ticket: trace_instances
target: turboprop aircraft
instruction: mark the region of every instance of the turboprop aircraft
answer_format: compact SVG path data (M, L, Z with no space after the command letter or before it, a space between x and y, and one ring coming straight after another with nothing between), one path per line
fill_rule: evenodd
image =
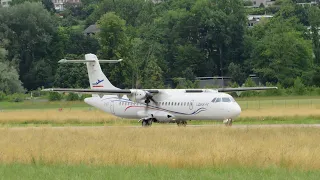
M120 89L112 85L101 69L100 63L116 63L122 61L122 59L116 60L98 60L97 56L93 54L85 54L85 60L70 60L62 59L58 63L86 63L91 89L74 89L58 88L44 89L44 91L79 93L92 94L92 97L84 99L84 102L101 110L119 117L133 119L139 119L143 126L150 126L154 123L159 123L163 122L172 123L177 123L178 126L186 126L188 120L222 120L226 125L231 126L234 118L240 115L241 111L240 107L233 97L224 92L274 89L277 87L252 87L230 88L208 89Z

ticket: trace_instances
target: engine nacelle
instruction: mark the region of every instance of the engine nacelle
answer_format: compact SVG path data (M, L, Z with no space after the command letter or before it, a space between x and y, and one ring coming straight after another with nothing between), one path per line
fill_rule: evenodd
M131 100L136 101L141 101L146 99L147 93L145 91L141 90L133 90L131 94L128 96Z
M159 112L156 112L152 114L155 119L160 122L169 122L175 120L175 118L172 114L165 112L161 111L157 111Z

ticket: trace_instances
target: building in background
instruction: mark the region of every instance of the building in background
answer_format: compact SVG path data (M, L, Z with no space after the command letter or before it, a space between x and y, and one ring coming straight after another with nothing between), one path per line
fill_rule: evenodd
M260 22L261 22L262 19L266 19L271 18L274 16L272 15L249 15L247 16L248 18L248 27L252 27Z
M52 0L52 2L54 5L55 10L58 11L63 11L65 7L66 3L67 4L75 5L76 6L80 4L82 2L79 0Z
M91 25L84 30L83 33L84 35L89 36L94 35L99 32L100 32L100 29L96 26L98 25L95 24Z
M271 5L276 1L274 0L251 0L252 2L253 7L260 7L261 6L266 7Z
M13 0L0 0L0 3L2 7L8 7L10 2Z

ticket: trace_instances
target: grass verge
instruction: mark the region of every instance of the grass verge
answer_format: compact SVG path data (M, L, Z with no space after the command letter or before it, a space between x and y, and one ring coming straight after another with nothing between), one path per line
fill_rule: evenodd
M117 179L126 180L137 179L141 180L158 179L185 180L184 179L228 179L245 179L249 180L264 179L299 179L318 180L320 175L320 171L312 171L290 170L279 168L268 168L264 169L254 168L182 168L174 168L151 166L97 166L75 165L71 166L63 165L31 165L13 164L11 165L0 165L0 172L1 176L0 179L9 179L13 180L18 179L32 180L43 179L49 180L58 179L79 180L83 179L87 180L106 179Z
M291 169L314 170L320 170L320 146L318 142L320 138L319 129L308 127L301 128L293 127L263 128L256 127L238 128L205 127L193 128L180 128L172 127L152 128L95 127L89 128L85 127L79 128L70 127L52 128L48 127L44 128L0 128L0 162L8 164L14 163L31 164L64 164L77 165L82 164L107 166L109 165L132 166L148 164L152 166L165 166L173 168L231 167L260 168L266 168L271 167Z

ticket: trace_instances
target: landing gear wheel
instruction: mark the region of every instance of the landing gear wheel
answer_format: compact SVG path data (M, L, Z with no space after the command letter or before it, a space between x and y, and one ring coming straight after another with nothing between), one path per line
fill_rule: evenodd
M185 127L186 127L187 123L186 121L178 121L177 124L180 128L180 126Z
M224 119L224 124L227 126L232 126L233 120L234 119L226 119L225 121Z
M146 120L143 120L142 123L143 128L144 127L148 127L152 125L152 120L150 119Z

